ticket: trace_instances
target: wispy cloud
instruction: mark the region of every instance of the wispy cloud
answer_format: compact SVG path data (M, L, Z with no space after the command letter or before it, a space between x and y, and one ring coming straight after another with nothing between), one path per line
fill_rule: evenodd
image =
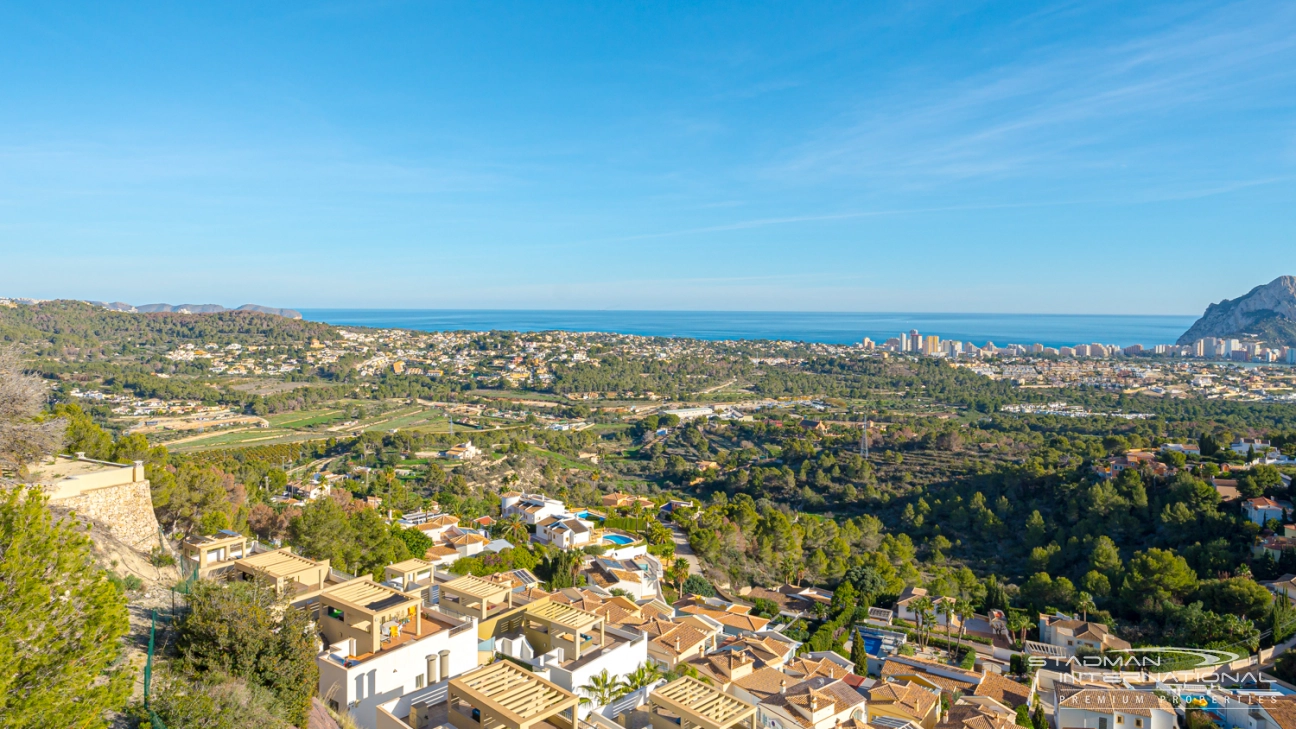
M584 242L588 244L658 239L769 227L857 220L871 218L946 213L1091 205L1128 205L1199 199L1228 194L1252 188L1296 182L1296 176L1277 176L1258 179L1221 182L1207 187L1193 186L1166 187L1148 190L1136 196L1100 196L1074 199L920 207L868 210L749 219L698 227L627 235Z
M1211 113L1273 104L1274 86L1296 79L1296 5L1243 1L1172 22L1157 32L1126 31L1130 37L1112 40L1081 46L1045 45L997 67L922 90L918 84L886 99L867 98L865 108L823 129L764 172L768 176L816 183L826 178L860 176L918 185L976 178L991 178L1046 173L1059 167L1121 165L1140 153L1123 144L1097 155L1103 145L1149 127L1182 124L1185 116L1203 109ZM1140 18L1141 23L1158 24L1158 18Z

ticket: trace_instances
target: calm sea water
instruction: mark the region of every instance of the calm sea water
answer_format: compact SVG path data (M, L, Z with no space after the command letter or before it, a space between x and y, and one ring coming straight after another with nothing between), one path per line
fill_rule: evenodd
M771 339L843 344L857 342L866 336L879 343L904 331L916 329L922 334L974 342L979 346L990 340L1000 347L1011 343L1059 346L1098 342L1123 346L1173 343L1197 318L1192 316L1150 316L896 313L623 311L569 310L410 310L388 309L302 309L304 319L342 325L438 331L473 330L613 332L627 334L721 340L744 339Z

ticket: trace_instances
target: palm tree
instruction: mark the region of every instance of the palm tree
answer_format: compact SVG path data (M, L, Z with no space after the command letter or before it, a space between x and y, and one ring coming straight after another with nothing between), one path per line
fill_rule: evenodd
M962 598L958 598L955 602L953 609L954 613L960 621L957 641L960 648L966 631L966 624L968 616L974 615L974 608L972 604L969 600Z
M502 520L499 526L498 533L500 537L516 545L525 544L529 538L529 532L525 523L519 516L514 515Z
M690 574L690 565L687 559L681 557L676 559L669 569L668 578L675 583L678 595L682 596L683 584Z
M1012 612L1010 611L1007 618L1007 627L1011 634L1015 634L1020 633L1020 637L1019 642L1024 644L1026 631L1032 623L1024 612Z
M1087 621L1087 616L1088 612L1098 610L1092 596L1088 593L1082 591L1077 594L1075 609L1081 612L1084 620Z
M930 627L930 621L934 606L933 602L930 597L923 596L916 599L912 602L911 609L917 618L920 636L920 642L922 647L926 647L925 637Z
M947 650L950 639L950 632L952 619L956 606L956 600L952 598L946 598L939 601L938 610L944 615L945 619L946 646Z
M579 687L580 692L586 694L580 698L581 705L604 706L618 698L622 693L622 684L619 680L612 677L606 669L591 676L588 683Z
M628 693L650 686L662 678L664 674L659 664L649 659L641 664L624 678L623 685Z

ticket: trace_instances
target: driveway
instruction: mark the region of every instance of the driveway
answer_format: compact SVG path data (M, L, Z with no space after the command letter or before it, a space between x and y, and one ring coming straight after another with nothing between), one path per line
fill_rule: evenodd
M673 524L669 524L672 534L672 538L675 545L675 551L676 557L681 557L687 560L690 566L690 572L701 574L702 572L700 564L689 543L686 535L682 529L677 525Z

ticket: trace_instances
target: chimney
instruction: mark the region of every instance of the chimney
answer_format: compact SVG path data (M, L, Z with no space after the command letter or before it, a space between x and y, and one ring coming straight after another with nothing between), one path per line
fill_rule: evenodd
M785 694L787 685L786 677L780 680L779 692L781 695Z
M85 452L77 452L76 451L75 456L77 460L86 460L86 456Z

